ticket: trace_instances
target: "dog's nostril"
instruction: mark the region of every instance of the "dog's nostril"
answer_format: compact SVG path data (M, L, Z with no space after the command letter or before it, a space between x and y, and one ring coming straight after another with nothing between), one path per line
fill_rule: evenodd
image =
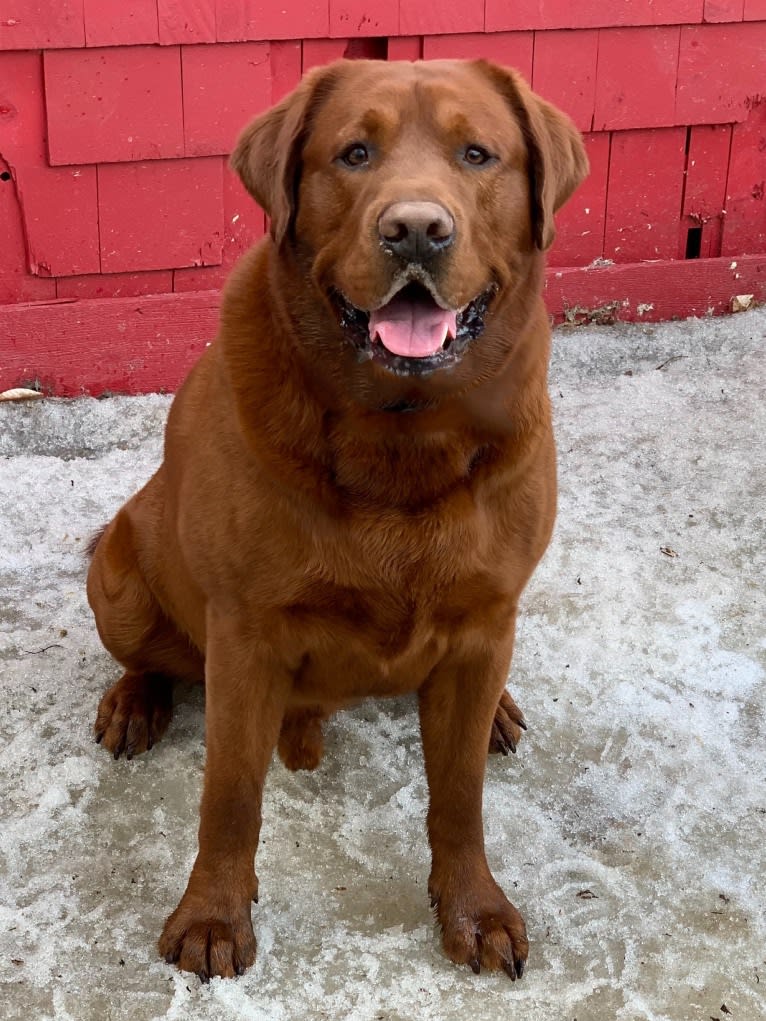
M404 258L413 259L424 259L432 256L449 245L453 241L455 224L452 215L439 203L414 201L405 202L392 203L381 215L378 222L379 233L382 241L388 249Z
M427 228L427 236L434 241L445 241L451 236L454 230L454 223L451 217L449 219L443 218L433 221Z
M386 241L397 242L404 240L407 236L409 232L406 224L401 222L388 223L385 227L381 226L381 235Z

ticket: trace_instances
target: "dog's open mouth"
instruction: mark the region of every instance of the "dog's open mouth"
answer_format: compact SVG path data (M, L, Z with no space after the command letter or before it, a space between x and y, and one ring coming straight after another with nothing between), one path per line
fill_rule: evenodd
M371 358L398 375L422 375L456 364L461 358L469 344L481 334L484 328L484 318L495 289L491 286L459 310L444 309L435 299L428 288L419 282L411 281L394 294L381 308L369 311L356 307L336 290L332 295L343 330L353 342L362 357Z

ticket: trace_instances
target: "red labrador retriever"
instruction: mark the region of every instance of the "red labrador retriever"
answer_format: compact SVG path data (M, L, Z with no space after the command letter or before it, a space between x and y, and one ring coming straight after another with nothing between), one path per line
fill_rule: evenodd
M366 697L417 692L429 797L427 825L432 855L429 889L447 955L456 962L522 977L528 951L524 922L490 873L483 846L482 793L486 751L514 751L525 721L506 687L519 597L549 540L555 514L555 459L546 381L550 328L541 296L545 251L554 237L553 216L588 171L581 139L569 119L532 93L518 74L482 61L417 63L341 62L310 72L292 94L245 129L231 161L271 220L271 235L243 257L225 288L218 336L178 392L168 420L164 463L95 540L87 590L101 639L126 672L100 700L95 738L117 757L142 753L162 737L171 717L174 680L206 682L206 762L198 852L186 890L164 927L158 946L165 959L204 978L240 974L254 961L256 946L251 919L263 784L274 747L290 769L314 769L322 757L322 722L333 710Z

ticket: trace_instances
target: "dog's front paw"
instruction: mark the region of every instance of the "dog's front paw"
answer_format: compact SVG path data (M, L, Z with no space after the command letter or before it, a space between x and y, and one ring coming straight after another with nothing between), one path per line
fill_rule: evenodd
M523 976L528 956L528 943L524 921L517 909L510 902L490 876L468 889L458 889L450 895L445 892L440 893L433 881L430 885L432 903L442 930L443 947L448 957L457 964L468 964L477 975L483 968L489 970L503 970L513 981Z
M215 976L229 978L240 975L255 962L256 944L250 913L250 900L237 909L222 910L222 903L214 898L208 900L190 895L187 891L176 909L167 920L158 944L159 951L167 963L176 963L179 969L196 973L203 983Z

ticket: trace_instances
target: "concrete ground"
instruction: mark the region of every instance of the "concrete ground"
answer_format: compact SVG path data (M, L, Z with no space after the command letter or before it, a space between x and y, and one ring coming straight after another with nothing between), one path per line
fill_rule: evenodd
M277 760L269 773L260 861L261 902L254 910L259 959L246 977L204 985L160 962L154 946L165 915L175 906L193 860L204 753L202 692L183 692L170 732L151 753L117 764L93 742L91 729L100 692L119 672L99 644L84 596L84 541L150 473L158 460L167 401L163 397L0 404L0 1018L30 1021L337 1019L408 1021L515 1018L521 1021L758 1021L766 1017L766 541L766 309L726 319L558 331L550 384L557 420L561 493L556 538L526 594L510 687L531 725L517 756L489 761L485 792L487 851L495 874L527 919L531 944L529 971L522 982L456 968L441 955L427 903L426 793L416 719L410 699L364 704L329 723L325 761L315 774L289 774Z

